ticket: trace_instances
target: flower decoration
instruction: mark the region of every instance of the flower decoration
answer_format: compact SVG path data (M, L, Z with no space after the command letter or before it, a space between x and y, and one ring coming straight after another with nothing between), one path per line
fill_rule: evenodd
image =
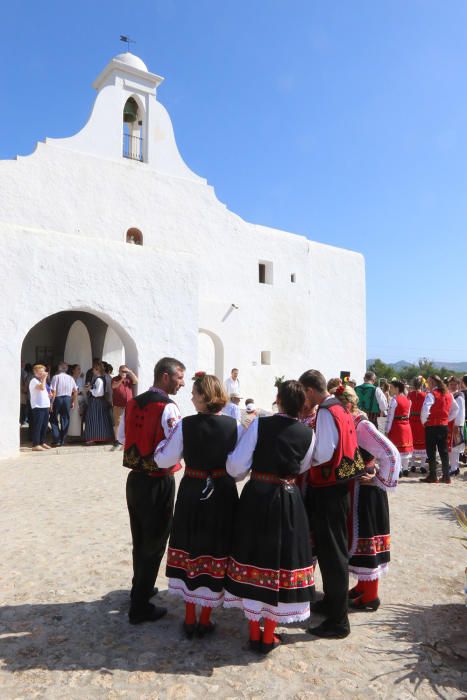
M344 383L343 385L342 383L336 388L335 393L336 395L340 395L344 393L345 389Z
M192 378L192 382L193 381L199 380L206 376L206 372L201 370L202 371L197 371Z

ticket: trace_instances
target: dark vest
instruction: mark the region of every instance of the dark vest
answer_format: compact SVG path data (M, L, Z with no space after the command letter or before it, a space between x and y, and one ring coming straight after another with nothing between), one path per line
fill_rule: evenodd
M156 447L165 437L161 422L162 413L167 404L173 402L167 395L156 390L143 393L129 401L125 410L125 441L123 459L123 465L133 470L168 475L177 470L179 466L165 470L160 470L154 462L154 452Z
M208 471L225 468L227 456L235 447L237 439L237 423L234 418L223 415L202 414L201 413L184 418L182 422L183 440L183 455L186 466L192 469L204 470Z
M282 478L299 475L300 464L310 446L313 434L309 427L288 416L274 415L275 416L258 418L258 435L257 444L253 454L252 471L272 474Z

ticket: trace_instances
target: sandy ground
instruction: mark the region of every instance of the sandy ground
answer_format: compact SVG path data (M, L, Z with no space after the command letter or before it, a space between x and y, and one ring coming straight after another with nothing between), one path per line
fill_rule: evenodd
M100 448L67 448L53 453L23 453L15 459L0 462L2 554L0 568L0 693L2 699L38 698L174 699L196 698L291 698L298 700L317 698L398 698L467 698L467 610L463 603L463 584L467 553L455 536L461 534L447 505L467 503L467 481L459 477L452 486L421 485L414 477L404 480L390 498L393 539L393 563L380 588L383 604L377 612L351 614L352 635L342 641L325 641L310 637L300 625L287 629L286 643L265 658L253 655L246 647L246 625L239 611L218 611L216 633L210 640L185 640L181 634L182 603L167 596L165 576L159 576L160 599L170 604L169 614L160 622L131 627L126 620L131 573L130 540L124 490L127 471L121 467L121 453Z

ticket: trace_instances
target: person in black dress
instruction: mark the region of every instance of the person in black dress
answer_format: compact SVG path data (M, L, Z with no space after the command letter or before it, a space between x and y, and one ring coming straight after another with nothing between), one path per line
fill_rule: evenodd
M183 419L175 428L167 440L160 443L154 456L159 468L169 467L183 457L185 462L185 471L178 493L168 551L166 575L169 579L169 592L181 596L185 602L186 610L184 625L185 634L190 639L196 631L199 637L213 631L214 625L210 620L212 609L223 605L224 596L224 581L231 545L232 531L238 499L237 489L234 479L228 475L225 468L227 456L236 447L238 427L237 420L219 413L228 400L221 382L214 376L200 372L195 375L192 393L192 401L198 413ZM196 604L201 605L201 612L198 625L196 621Z
M237 479L245 476L251 470L250 479L242 491L235 525L232 549L227 572L225 606L241 608L249 621L250 648L266 654L281 642L274 634L276 625L305 620L310 616L310 601L314 594L314 574L307 517L300 491L295 482L298 475L310 468L314 441L314 432L297 420L305 404L305 392L298 382L289 380L280 385L277 396L278 413L270 417L257 418L243 435L227 462L227 472ZM264 618L264 631L260 627L260 619Z

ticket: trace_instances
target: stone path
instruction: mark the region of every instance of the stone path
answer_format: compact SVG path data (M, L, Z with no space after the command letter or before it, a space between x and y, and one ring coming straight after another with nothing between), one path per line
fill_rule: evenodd
M352 635L343 641L325 641L312 638L299 625L287 630L286 643L266 658L258 658L246 648L246 624L238 611L222 611L217 614L218 630L211 640L184 640L180 627L183 611L181 602L167 597L165 576L159 576L160 599L171 605L169 615L158 623L132 627L127 623L128 589L131 573L130 540L124 493L126 475L119 452L93 448L71 449L52 453L23 453L15 459L0 462L2 555L0 569L0 699L17 700L25 698L159 700L263 698L320 699L438 698L455 699L467 697L465 680L467 611L463 604L463 574L467 558L460 541L451 538L461 534L447 505L467 503L466 481L459 478L451 487L421 485L414 477L404 481L390 498L393 533L393 563L381 586L382 607L375 613L355 613L351 615Z

